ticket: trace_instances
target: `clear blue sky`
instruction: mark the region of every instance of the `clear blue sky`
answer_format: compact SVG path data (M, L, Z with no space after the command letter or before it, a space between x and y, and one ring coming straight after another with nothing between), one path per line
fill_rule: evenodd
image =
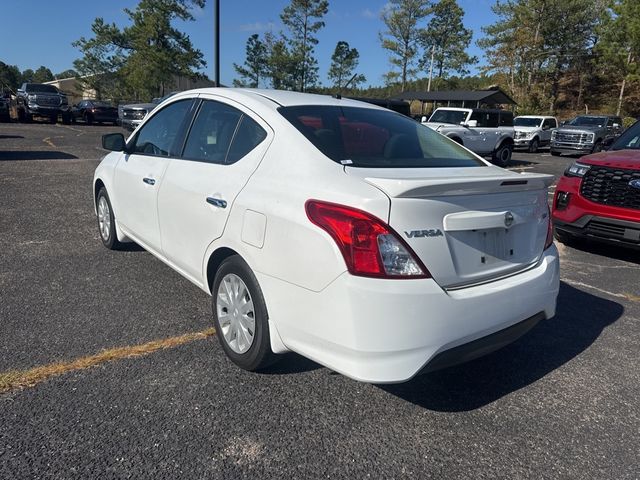
M0 60L23 70L46 65L56 74L72 67L72 63L80 54L70 43L82 36L91 36L90 28L94 18L101 17L120 26L128 25L128 18L122 10L127 7L134 9L138 2L133 0L2 0L2 26L0 30ZM327 83L326 76L332 52L338 40L344 40L360 51L360 65L357 72L367 76L367 84L382 85L382 75L390 69L387 52L381 48L377 34L385 28L379 16L386 0L329 0L329 12L325 19L326 26L318 34L319 43L316 49L322 83ZM246 39L253 33L263 33L270 29L277 31L282 29L279 16L289 0L221 0L221 82L230 86L235 75L232 64L243 62ZM178 26L190 36L194 46L202 51L207 62L206 75L213 77L214 32L213 27L213 0L207 0L205 8L194 13L196 20ZM482 51L475 46L475 42L481 35L481 27L496 20L490 8L494 0L458 0L465 13L465 25L474 31L474 42L469 51L482 59Z

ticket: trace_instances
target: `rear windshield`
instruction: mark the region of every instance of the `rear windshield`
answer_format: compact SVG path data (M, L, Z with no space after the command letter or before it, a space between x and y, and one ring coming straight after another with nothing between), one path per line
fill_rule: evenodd
M469 112L466 111L452 110L437 109L431 116L428 121L432 123L440 123L453 124L458 125L466 121L467 116Z
M514 120L514 126L531 127L536 127L540 125L541 121L541 119L535 118L528 118L516 117Z
M343 164L356 167L378 168L466 167L475 166L486 166L483 162L456 143L409 118L391 111L354 107L320 106L309 106L281 107L278 111L317 148L330 159Z
M34 92L47 93L58 93L58 91L55 87L51 85L35 84L28 84L27 83L25 91L30 93Z

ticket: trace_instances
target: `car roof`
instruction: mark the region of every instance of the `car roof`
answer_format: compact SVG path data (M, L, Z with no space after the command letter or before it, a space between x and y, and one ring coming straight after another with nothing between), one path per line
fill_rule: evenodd
M372 104L340 97L340 98L327 95L314 94L280 90L268 89L257 89L241 88L213 87L187 91L177 95L181 97L195 94L211 94L239 101L244 100L252 100L263 104L268 105L272 108L307 105L348 106L363 108L378 109L383 108Z
M552 116L538 115L519 115L515 118L527 118L546 119L554 119L556 118Z

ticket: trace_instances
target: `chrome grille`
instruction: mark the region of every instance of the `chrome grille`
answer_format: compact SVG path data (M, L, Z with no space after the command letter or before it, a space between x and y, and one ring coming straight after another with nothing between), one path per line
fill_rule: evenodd
M629 185L629 182L636 179L640 179L640 171L622 169L600 166L592 166L584 177L581 186L581 195L591 201L596 203L625 208L636 209L640 209L640 189L634 188Z
M49 106L58 106L62 103L60 97L56 96L40 95L36 95L36 102L38 105Z
M557 142L568 143L589 143L590 141L591 134L585 133L570 133L556 132L555 139Z
M139 120L143 119L145 117L147 112L145 110L129 109L123 109L122 116L122 117L126 119Z

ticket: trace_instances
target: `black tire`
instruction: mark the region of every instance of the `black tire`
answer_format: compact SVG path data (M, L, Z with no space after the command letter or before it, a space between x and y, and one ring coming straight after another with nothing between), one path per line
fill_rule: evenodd
M56 115L51 115L49 118L50 123L53 124L57 124L58 118L58 116Z
M267 309L263 295L255 276L244 260L239 255L233 255L224 260L218 269L214 279L212 291L212 303L213 317L218 339L223 349L230 360L243 369L250 371L257 371L266 368L276 360L276 355L271 351ZM253 308L249 313L253 316L247 315L254 320L254 327L253 338L249 347L243 352L239 353L234 350L239 345L237 331L235 336L236 342L235 348L226 338L219 316L227 307L223 301L218 302L218 292L223 281L226 283L234 280L234 276L240 279L246 287L250 299L253 303ZM234 316L225 326L230 335L234 334L228 330L233 328ZM222 286L222 295L225 295L224 286ZM244 328L249 332L250 328Z
M561 153L556 151L551 150L551 155L554 156L561 156Z
M88 125L92 125L93 121L93 117L91 114L85 113L84 118L85 123Z
M498 166L502 167L506 167L511 159L512 151L512 145L507 143L503 143L492 153L492 163Z
M459 144L464 146L464 144L462 140L458 137L449 137L450 139Z
M62 123L65 125L70 125L72 121L72 116L69 114L62 114Z
M601 139L600 141L599 139L594 145L594 146L592 149L591 153L596 153L601 152L603 148Z
M539 139L536 137L533 138L529 145L528 152L531 153L537 153L540 143L539 144Z
M103 186L99 191L96 200L97 218L98 222L99 234L102 242L105 247L112 250L116 250L122 247L122 243L118 241L115 226L115 219L109 197L105 188ZM100 218L106 213L109 220L107 228L103 228L103 218ZM107 212L101 211L101 199L104 199L108 208Z

